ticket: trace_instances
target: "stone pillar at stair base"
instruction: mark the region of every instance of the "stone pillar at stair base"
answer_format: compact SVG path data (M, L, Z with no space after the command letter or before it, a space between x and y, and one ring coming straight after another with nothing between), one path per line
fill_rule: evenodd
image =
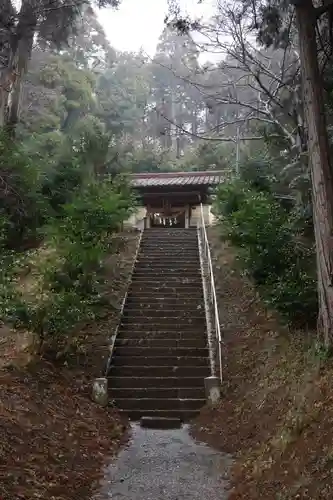
M211 377L206 377L204 381L205 383L205 387L206 397L209 402L214 405L215 404L220 400L221 396L221 390L220 381L218 377L214 376L209 376Z
M96 378L94 381L92 391L92 397L93 401L100 405L104 407L108 405L108 382L107 378L101 377L103 378Z

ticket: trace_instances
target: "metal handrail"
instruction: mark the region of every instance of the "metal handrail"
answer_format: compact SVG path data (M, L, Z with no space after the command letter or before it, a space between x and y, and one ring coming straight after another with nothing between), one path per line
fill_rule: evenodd
M143 232L144 231L140 230L140 235L137 244L136 250L135 257L132 264L131 272L129 273L129 277L125 294L122 303L120 310L119 319L117 326L114 333L110 338L109 351L109 355L105 371L105 377L107 377L109 372L113 354L115 343L117 337L123 314L125 305L127 300L129 288L131 283L134 270L137 260L141 244Z
M204 277L208 277L209 294L208 294L210 303L213 313L213 327L215 331L215 335L218 346L219 368L219 375L221 383L223 382L223 375L222 338L219 317L218 306L217 302L214 275L211 256L210 248L208 240L204 216L203 207L202 203L200 203L200 220L198 223L198 229L202 246L204 264L207 269L205 270ZM211 369L215 371L215 365L213 365ZM215 376L216 372L211 374Z

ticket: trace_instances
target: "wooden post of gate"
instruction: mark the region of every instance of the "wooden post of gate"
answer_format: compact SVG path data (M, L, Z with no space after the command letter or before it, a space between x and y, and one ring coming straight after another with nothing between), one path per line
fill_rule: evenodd
M189 205L187 205L185 211L185 228L187 229L189 228L190 216L190 209Z

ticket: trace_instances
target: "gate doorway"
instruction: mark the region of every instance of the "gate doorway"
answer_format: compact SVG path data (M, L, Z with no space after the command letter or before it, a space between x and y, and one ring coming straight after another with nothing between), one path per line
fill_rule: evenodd
M162 212L155 212L150 215L150 227L154 228L158 227L159 228L186 228L185 211L180 212L182 213L169 214L167 215Z

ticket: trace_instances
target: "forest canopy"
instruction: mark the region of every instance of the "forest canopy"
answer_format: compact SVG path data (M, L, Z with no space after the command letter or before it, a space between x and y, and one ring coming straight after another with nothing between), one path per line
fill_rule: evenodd
M97 18L96 9L108 5L117 9L118 1L67 4L59 0L51 9L48 0L24 0L18 9L13 1L3 0L0 36L0 127L2 235L4 248L17 249L41 240L64 218L72 203L76 206L81 192L93 192L97 182L103 200L105 179L121 188L121 196L113 206L120 225L136 204L123 176L131 172L159 172L177 170L224 170L226 181L217 195L216 212L224 228L229 227L228 237L240 246L244 263L271 305L285 314L287 322L302 316L299 298L304 287L308 291L302 300L309 304L309 323L318 322L319 339L329 348L333 337L333 247L332 122L332 2L317 6L310 0L288 2L273 0L254 2L243 0L218 2L214 16L207 20L182 18L176 2L171 2L170 15L159 38L155 54L121 52L113 47ZM278 257L289 263L287 269L266 273ZM291 258L270 251L287 241ZM244 219L252 207L257 217L260 207L262 218L254 224ZM261 234L269 225L283 238L276 243L271 232ZM290 282L284 278L290 269L292 277ZM239 201L250 208L246 214Z

